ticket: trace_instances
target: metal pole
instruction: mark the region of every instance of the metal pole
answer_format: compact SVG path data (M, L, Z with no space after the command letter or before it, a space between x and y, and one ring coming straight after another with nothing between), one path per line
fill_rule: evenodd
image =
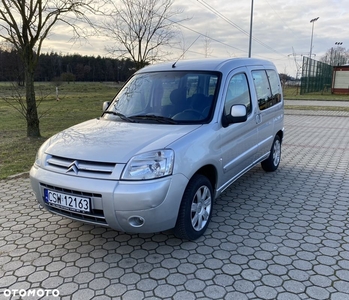
M311 71L312 63L312 55L313 39L314 23L320 18L318 17L311 20L310 19L310 23L312 23L312 29L311 38L310 51L308 63L307 62L308 74L306 88L306 92L310 93L309 92L313 89L310 85L310 80L312 76L312 69Z
M253 10L254 0L251 0L251 10L250 27L249 44L249 52L248 57L251 58L252 42L252 34L253 18Z
M312 23L312 32L311 37L310 52L310 56L309 56L311 59L312 55L313 41L313 37L314 25L315 21L316 21L320 18L318 17L316 18L315 18L311 20L310 19L310 23Z

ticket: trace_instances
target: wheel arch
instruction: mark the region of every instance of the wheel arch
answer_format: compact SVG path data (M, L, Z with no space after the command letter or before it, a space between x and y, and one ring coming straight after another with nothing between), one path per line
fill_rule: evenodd
M278 135L280 138L280 142L282 143L284 135L284 131L283 130L279 130L276 135Z
M200 174L205 176L206 177L207 177L211 184L213 189L213 193L215 193L217 183L217 179L218 175L217 170L214 165L210 164L209 164L202 167L194 173L192 177L197 174Z

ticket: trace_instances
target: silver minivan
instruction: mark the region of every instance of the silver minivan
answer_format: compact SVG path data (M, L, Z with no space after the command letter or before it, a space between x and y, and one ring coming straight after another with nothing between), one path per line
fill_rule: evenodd
M31 184L40 206L55 214L98 226L107 226L120 231L132 233L150 233L172 229L179 238L193 240L201 236L209 224L215 199L231 184L258 163L268 172L277 170L280 162L283 136L284 107L282 91L278 74L274 64L265 60L234 58L184 61L147 66L134 74L110 103L104 103L103 114L99 117L71 127L51 137L39 149L35 162L30 172Z

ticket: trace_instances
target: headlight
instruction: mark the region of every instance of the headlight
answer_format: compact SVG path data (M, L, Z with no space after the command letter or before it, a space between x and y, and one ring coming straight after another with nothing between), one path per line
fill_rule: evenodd
M135 156L128 162L122 174L121 178L125 180L141 180L158 178L170 175L172 174L174 159L174 150L164 149L162 150L158 150L145 153Z
M44 165L45 156L45 152L49 145L49 141L50 141L49 139L43 143L37 152L35 159L35 160L34 164L38 167L43 167Z

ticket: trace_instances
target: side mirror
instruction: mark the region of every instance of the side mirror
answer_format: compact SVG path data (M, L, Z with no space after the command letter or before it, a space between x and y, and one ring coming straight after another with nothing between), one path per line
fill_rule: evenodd
M105 101L104 103L103 101L103 108L102 106L103 112L106 111L110 104L110 102L109 101Z
M247 109L245 105L244 105L238 104L240 105L233 105L231 108L231 117L233 118L233 122L236 123L245 122L247 119Z
M223 126L226 127L230 125L230 124L239 123L245 122L247 119L247 110L246 106L241 104L237 104L232 106L229 115L223 116L222 123Z

